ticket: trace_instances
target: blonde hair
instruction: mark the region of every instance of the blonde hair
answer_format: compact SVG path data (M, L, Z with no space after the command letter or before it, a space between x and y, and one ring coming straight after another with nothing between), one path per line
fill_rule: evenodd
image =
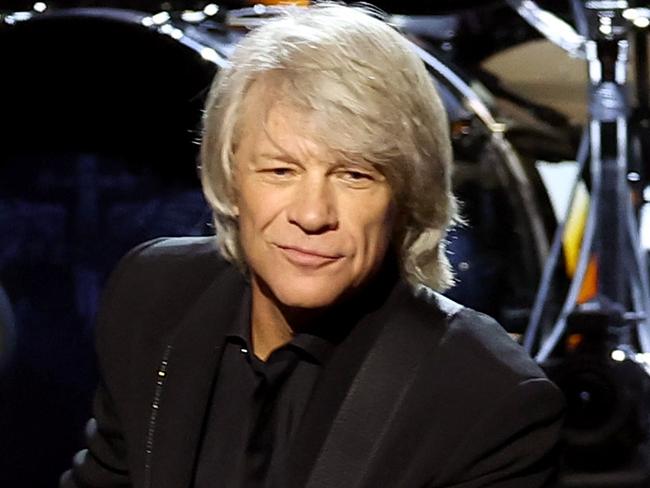
M323 2L309 8L288 9L287 13L270 20L247 35L234 50L230 67L220 70L213 83L205 107L200 171L204 194L213 209L217 240L222 254L231 261L245 268L245 262L240 249L233 180L234 148L239 139L240 125L248 92L254 82L268 83L273 79L274 99L289 103L315 117L320 130L319 139L326 147L345 156L365 159L385 174L394 192L400 213L400 224L393 239L403 275L412 285L423 284L442 291L452 283L452 274L444 251L446 230L456 216L456 203L451 191L451 172L452 154L446 113L432 80L422 62L411 49L407 40L367 8L345 6L330 2Z

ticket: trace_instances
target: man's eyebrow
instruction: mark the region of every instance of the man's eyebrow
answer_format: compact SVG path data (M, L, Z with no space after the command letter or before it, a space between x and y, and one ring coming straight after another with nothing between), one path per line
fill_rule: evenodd
M279 153L263 153L259 154L258 159L267 159L278 160L289 163L298 163L297 159L286 153L282 153L278 152Z
M344 159L343 162L350 165L355 166L370 168L374 169L375 165L369 161L361 158L362 159Z
M343 157L343 156L327 162L328 166L332 168L339 167L345 167L356 168L369 171L380 171L374 164L362 158L357 158ZM300 160L287 153L281 152L263 152L258 155L258 159L263 160L272 160L279 161L291 164L300 164Z
M378 171L377 167L369 161L365 159L361 158L356 159L349 158L340 158L337 164L344 166L348 166L353 168L357 168L372 171Z

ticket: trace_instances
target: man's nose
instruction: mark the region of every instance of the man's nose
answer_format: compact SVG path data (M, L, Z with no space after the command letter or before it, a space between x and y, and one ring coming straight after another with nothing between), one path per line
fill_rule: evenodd
M288 210L287 215L289 222L300 227L304 232L312 234L325 232L330 230L334 230L338 225L338 219L336 207L335 196L326 177L307 177L296 187L293 200Z

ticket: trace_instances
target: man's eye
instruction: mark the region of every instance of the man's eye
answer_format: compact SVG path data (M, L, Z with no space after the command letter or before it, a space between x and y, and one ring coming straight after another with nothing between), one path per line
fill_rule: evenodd
M357 171L345 171L343 174L344 178L350 181L357 182L370 181L374 178L368 173Z
M269 172L275 176L277 176L282 177L291 175L292 171L292 169L291 168L283 167L275 167L277 168L272 168L267 172Z

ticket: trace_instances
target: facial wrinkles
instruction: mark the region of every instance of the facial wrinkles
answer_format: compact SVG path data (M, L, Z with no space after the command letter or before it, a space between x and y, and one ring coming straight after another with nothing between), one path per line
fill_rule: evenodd
M373 198L360 198L386 191L386 183L381 174L376 174L380 184L375 181L366 189L351 188L339 178L338 170L344 171L349 168L364 171L376 171L370 164L358 163L325 149L318 138L310 136L315 130L314 118L290 109L291 117L273 117L272 111L288 107L277 105L263 115L258 113L252 120L257 120L259 136L249 154L245 170L254 172L261 168L273 167L277 163L291 167L296 170L297 183L289 179L287 184L278 184L274 197L283 199L284 203L275 214L266 216L261 228L267 242L298 247L329 255L342 255L353 263L354 268L364 269L371 266L380 250L376 247L383 238L381 228L390 227L391 215L384 215L380 218L372 218L374 210ZM289 225L286 213L292 205L326 205L338 222L336 226L324 226L321 232L309 232L297 225ZM308 198L322 198L321 202L309 202ZM256 111L256 105L251 105L252 111Z
M392 222L394 219L394 204L392 204L390 211L386 213L384 219L373 221L368 223L368 227L365 231L365 234L371 236L371 239L366 240L365 243L366 248L362 254L366 260L366 265L368 265L374 261L377 253L379 252L378 247L378 240L381 240L383 236L380 232L372 232L368 230L371 227L382 229L392 229ZM382 248L382 253L386 250Z
M275 235L282 244L295 246L330 256L351 256L353 248L345 231L340 233L340 219L344 217L341 205L342 196L335 186L331 176L327 174L328 169L313 159L303 163L297 163L295 180L289 183L285 191L285 202L281 210L282 214L271 220L267 229L271 240L276 240Z

